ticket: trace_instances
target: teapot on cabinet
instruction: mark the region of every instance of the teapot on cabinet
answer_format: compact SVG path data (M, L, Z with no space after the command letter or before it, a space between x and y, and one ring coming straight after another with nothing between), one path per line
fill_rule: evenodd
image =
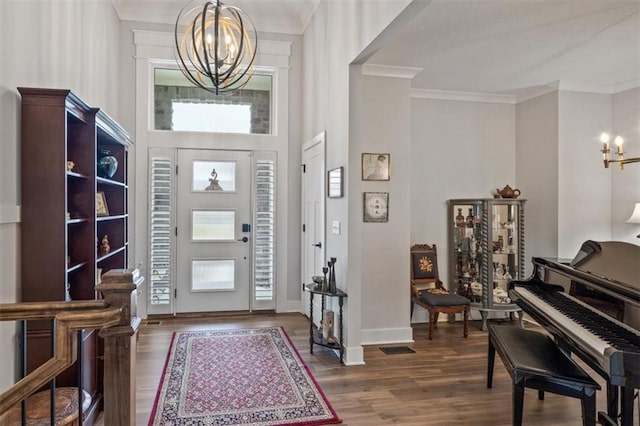
M502 190L498 189L497 188L496 193L501 197L507 199L517 198L521 193L522 192L518 189L513 189L508 185L506 185Z

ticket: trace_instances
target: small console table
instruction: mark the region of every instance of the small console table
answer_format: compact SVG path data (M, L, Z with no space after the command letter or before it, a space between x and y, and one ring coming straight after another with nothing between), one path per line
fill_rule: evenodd
M314 344L326 347L331 349L335 349L339 351L340 362L344 363L343 358L344 354L343 337L343 303L348 294L338 289L335 293L328 292L317 289L315 284L308 284L303 287L310 295L310 326L309 331L310 353L313 354L313 348ZM321 331L314 326L313 319L314 295L319 294L322 298L321 316L320 317L322 322L324 320L325 302L325 297L334 297L338 298L339 309L338 318L338 340L333 343L329 343L323 336Z

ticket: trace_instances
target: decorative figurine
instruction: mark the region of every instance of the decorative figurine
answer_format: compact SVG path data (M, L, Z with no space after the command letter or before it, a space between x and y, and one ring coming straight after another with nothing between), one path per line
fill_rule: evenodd
M110 154L110 150L100 150L98 153L97 169L97 173L99 177L110 179L114 176L117 170L118 166L118 162L116 157Z
M215 169L216 168L213 168L211 173L211 177L209 179L209 185L204 189L207 191L223 191L223 189L220 185L217 179L218 174L217 173Z
M334 311L328 310L324 312L323 324L324 326L322 335L327 343L332 344L335 342L334 333Z
M71 285L68 281L66 284L65 291L65 301L70 301L72 300L71 293Z
M335 272L335 264L338 258L332 257L330 259L329 265L330 269L329 282L329 289L328 289L330 293L335 294L337 291Z
M324 277L323 281L322 290L323 291L328 291L328 287L327 274L329 270L329 268L327 267L323 267L322 269Z
M100 250L101 254L105 255L109 253L110 251L110 244L108 238L108 234L107 236L106 234L102 237L100 245Z

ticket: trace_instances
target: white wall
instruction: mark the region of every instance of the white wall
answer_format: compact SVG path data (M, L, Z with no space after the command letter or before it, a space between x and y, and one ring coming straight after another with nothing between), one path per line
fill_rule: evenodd
M517 184L527 202L525 206L525 276L529 275L532 270L530 256L558 257L558 126L558 94L556 91L516 104L516 178Z
M622 171L614 165L614 170L610 170L612 177L612 241L624 241L634 244L640 245L640 240L636 237L640 232L640 225L624 223L632 213L635 203L640 203L640 163L628 164ZM640 157L640 87L622 92L613 95L613 119L611 132L622 135L625 140L624 148L626 157Z
M0 68L0 139L2 146L0 176L0 302L16 302L19 298L19 228L17 207L20 203L20 183L19 174L20 152L20 97L15 87L42 87L71 89L90 105L101 107L116 120L120 119L119 109L119 77L118 32L119 21L109 0L84 1L80 0L70 0L62 2L54 0L2 0L0 4ZM14 354L3 349L0 354L0 389L4 390L14 383ZM13 324L8 323L0 325L0 342L6 344L13 339Z
M612 112L611 95L579 92L560 91L558 101L558 217L558 257L563 258L573 258L585 240L606 241L611 240L611 174L620 171L605 169L602 164L602 157L598 151L601 146L598 139L602 131L610 129Z
M638 227L624 222L632 212L634 204L640 200L640 169L637 164L627 165L623 171L615 164L608 169L603 168L599 135L603 131L624 136L626 157L640 156L640 87L612 95L569 91L552 92L517 104L517 182L528 201L526 211L526 245L527 255L572 259L582 243L589 238L598 241L624 241L637 244Z
M358 176L350 185L352 197L359 199L352 214L358 218L351 230L358 228L359 232L350 232L350 240L359 239L360 248L358 259L361 263L362 295L362 344L373 344L412 341L412 331L409 322L408 284L409 280L408 260L410 209L410 177L409 158L411 109L410 100L410 79L364 75L353 72L351 77L350 144L351 160L349 166L358 170ZM359 164L362 152L390 153L390 181L362 181ZM362 223L363 192L389 192L389 220L385 223ZM363 69L358 66L354 66L354 71Z
M622 135L626 141L625 145L626 157L640 156L640 87L612 95L563 91L559 92L558 120L559 124L558 227L558 257L572 258L586 239L601 241L624 241L639 245L636 236L639 227L624 223L631 213L636 202L640 201L640 169L637 164L629 164L622 171L616 163L605 169L602 162L601 147L598 137L602 131Z
M455 289L448 280L447 200L454 198L491 198L494 191L507 185L516 188L515 104L507 104L443 100L420 98L411 99L411 131L410 176L411 244L436 244L439 252L439 269L441 277L449 289ZM418 322L427 321L427 316L423 310L415 309L413 321ZM528 198L528 192L523 190L522 198ZM408 253L409 245L404 249ZM408 283L406 295L408 301Z
M327 233L326 246L326 256L339 258L336 269L338 286L349 294L345 309L345 323L346 363L362 363L361 334L361 314L363 286L361 272L360 236L352 234L351 223L362 222L360 191L351 187L360 177L358 164L349 151L350 135L350 117L349 89L350 73L349 64L361 52L382 32L387 25L403 11L410 1L357 0L345 2L323 0L309 24L303 37L303 140L308 140L323 131L327 132L326 168L330 169L346 165L345 197L327 203L326 224L338 219L342 224L342 235Z

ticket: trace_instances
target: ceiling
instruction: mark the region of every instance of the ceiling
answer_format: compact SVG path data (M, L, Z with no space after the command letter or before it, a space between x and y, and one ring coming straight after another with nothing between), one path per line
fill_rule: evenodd
M240 8L251 18L258 31L291 34L302 34L309 21L313 15L320 0L226 0L222 2ZM191 0L112 0L121 20L161 23L175 25L176 18L183 7L191 2ZM195 4L204 4L204 0L195 0Z
M399 31L395 25L382 38L385 44L366 61L372 64L422 68L412 81L412 87L420 89L480 93L519 95L551 86L571 90L613 93L640 85L640 0L413 0L423 8ZM229 0L225 2L241 8L253 19L258 31L294 34L302 34L320 0ZM172 24L186 0L113 0L121 19ZM353 0L327 0L337 2L348 2Z
M389 41L369 59L368 63L416 67L422 69L412 81L412 87L423 89L517 95L524 91L542 86L559 85L561 89L613 93L640 85L640 0L433 0L396 36Z

